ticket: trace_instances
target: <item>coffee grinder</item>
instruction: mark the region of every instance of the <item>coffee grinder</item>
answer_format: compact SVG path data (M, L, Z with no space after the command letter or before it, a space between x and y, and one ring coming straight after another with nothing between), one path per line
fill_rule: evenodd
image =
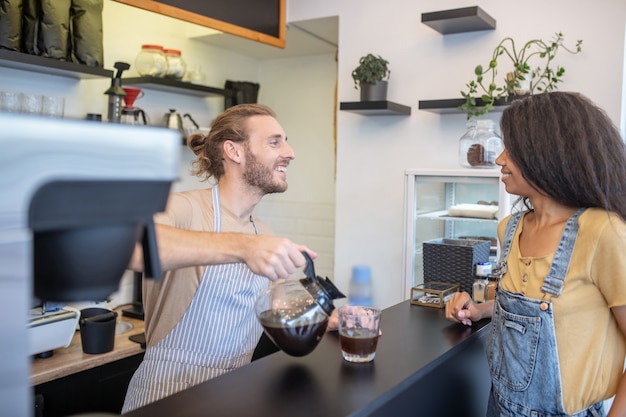
M125 93L121 86L122 82L121 78L123 71L127 70L131 67L129 64L122 62L117 62L113 65L117 70L115 77L111 79L111 87L104 92L108 97L107 119L109 123L121 123L122 97L124 97Z

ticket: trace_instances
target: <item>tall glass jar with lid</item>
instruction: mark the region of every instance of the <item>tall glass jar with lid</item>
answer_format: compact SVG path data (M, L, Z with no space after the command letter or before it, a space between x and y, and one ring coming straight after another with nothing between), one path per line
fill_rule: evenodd
M167 60L168 65L168 69L166 75L167 78L172 78L177 80L181 80L185 74L186 70L186 64L181 55L181 51L176 49L168 49L164 49L165 56Z
M135 69L141 76L160 77L165 77L168 70L168 63L164 52L164 48L160 45L144 44L141 49L135 60Z
M493 120L483 119L471 119L467 124L467 132L460 138L459 145L459 162L461 166L469 168L497 168L495 161L504 148L502 140L500 136L496 131L496 124Z

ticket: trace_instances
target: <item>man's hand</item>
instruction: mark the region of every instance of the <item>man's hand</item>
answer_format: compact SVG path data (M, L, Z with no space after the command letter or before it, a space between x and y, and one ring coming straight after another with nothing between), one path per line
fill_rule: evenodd
M299 269L305 266L306 260L301 252L307 252L312 259L317 258L317 254L305 246L296 244L287 239L273 236L263 235L251 236L254 238L242 251L242 259L251 270L257 274L264 276L273 281L279 279L287 279Z
M338 310L336 307L332 312L329 318L328 322L327 331L337 331L338 329L339 323L338 314Z

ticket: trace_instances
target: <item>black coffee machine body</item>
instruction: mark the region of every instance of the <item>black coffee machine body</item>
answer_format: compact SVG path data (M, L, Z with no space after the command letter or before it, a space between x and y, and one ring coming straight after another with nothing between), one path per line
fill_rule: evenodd
M0 112L0 165L3 173L0 177L0 299L7 313L0 316L0 326L7 335L0 361L0 401L7 416L28 417L34 412L30 380L29 338L26 325L34 299L49 301L87 301L104 299L117 290L136 243L143 242L147 275L161 278L152 215L164 209L172 182L179 178L180 140L174 131L160 128L138 129L121 124L35 117Z

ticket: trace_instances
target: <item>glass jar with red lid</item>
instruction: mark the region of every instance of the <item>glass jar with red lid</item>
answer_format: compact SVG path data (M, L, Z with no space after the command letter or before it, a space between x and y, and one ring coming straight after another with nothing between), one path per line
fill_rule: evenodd
M186 70L186 64L181 55L181 51L176 49L170 49L166 48L164 51L165 55L168 65L168 69L166 75L167 78L172 78L177 80L181 80L185 74Z
M168 63L164 52L164 48L160 45L148 44L143 44L141 50L135 60L135 69L141 76L162 77L166 76L168 69Z

